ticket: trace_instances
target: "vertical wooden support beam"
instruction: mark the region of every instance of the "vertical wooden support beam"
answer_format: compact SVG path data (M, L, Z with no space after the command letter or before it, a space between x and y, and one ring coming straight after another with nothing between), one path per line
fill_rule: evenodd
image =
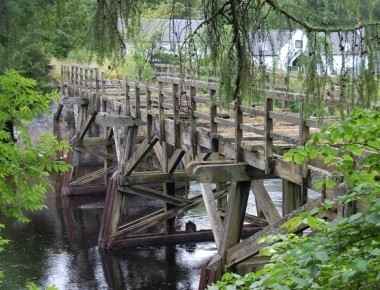
M273 121L270 115L271 111L273 111L273 101L272 99L267 97L265 101L265 110L264 131L264 137L265 145L264 143L265 149L264 147L265 161L265 172L266 174L270 174L272 170L272 165L273 143L272 133L273 129Z
M241 146L241 144L243 137L243 132L241 126L241 125L243 121L243 114L241 108L241 103L240 99L236 99L238 100L235 100L234 108L235 116L235 153L235 158L236 162L239 162L244 160L243 152L244 152Z
M86 66L86 68L84 68L84 87L87 95L89 95L89 93L90 85L89 87L90 81L89 74L89 70Z
M118 189L118 173L116 172L112 177L107 187L107 191L103 213L102 221L100 231L99 239L99 243L102 248L108 249L112 247L112 236L116 233L121 212L121 202L122 196Z
M130 94L129 96L130 91L130 87L128 81L127 77L126 79L125 77L125 111L127 116L130 116L131 111L130 107L131 109L130 102Z
M162 168L164 172L168 172L168 149L166 141L165 126L165 119L164 104L163 83L159 81L159 108L160 130L160 143L162 150L161 158L162 158L161 162ZM175 195L175 183L163 183L163 190L166 194L171 195ZM166 226L166 230L169 234L175 230L174 227L175 219L168 219ZM166 210L170 210L170 206L168 203L166 206Z
M74 82L75 96L79 96L78 89L78 66L74 66Z
M304 170L304 174L303 183L299 185L287 180L282 180L283 196L282 211L284 215L288 214L293 211L305 204L307 201L307 186L306 188L308 173L306 165L303 170ZM304 102L302 101L300 105L299 120L300 118L299 129L299 145L304 145L307 140L309 136L309 128L306 126L304 108Z
M83 81L84 83L83 78L84 80L83 72L83 68L81 65L79 68L79 77L78 75L79 80L78 78L80 92L80 96L83 97Z
M217 153L219 150L218 128L218 125L215 120L217 116L217 106L215 100L216 91L210 88L209 93L209 97L211 101L210 110L210 124L211 144L211 151L215 153Z
M159 111L160 131L160 136L159 136L162 149L162 160L161 164L163 165L163 171L166 172L168 171L168 164L167 147L165 129L165 118L164 105L163 84L162 82L159 82Z
M153 136L153 118L151 110L152 110L152 100L151 91L149 85L147 85L146 94L146 107L147 117L146 115L147 121L147 136L149 139L150 140Z
M304 186L296 184L290 181L282 179L283 195L283 201L282 206L283 216L288 214L293 211L305 204L307 201L307 188Z
M99 93L101 101L100 100L102 113L103 112L107 112L107 102L105 98L105 79L104 72L102 72L100 73L99 86Z
M181 132L179 116L180 105L179 104L179 85L177 84L173 84L172 91L172 97L173 111L174 131L175 145L174 145L176 149L180 148L181 144Z
M233 182L228 196L227 215L225 221L225 228L223 240L220 251L219 252L222 258L217 273L218 277L223 271L227 250L239 242L241 237L241 233L246 211L249 194L251 185L251 181L245 181L243 182ZM235 133L236 157L235 155L236 162L241 162L244 158L241 144L243 133L241 126L243 119L243 114L241 108L241 102L239 97L235 102Z
M241 232L243 224L246 211L249 194L251 183L249 180L244 182L236 182L232 183L231 188L228 199L228 203L227 216L225 222L225 229L222 247L221 252L222 256L225 257L227 250L238 243L239 243L241 236Z
M107 187L109 186L108 172L109 168L111 168L113 160L110 156L112 155L113 151L111 140L113 133L112 128L104 127L103 130L104 139L106 140L106 150L107 156L104 160L104 182ZM104 87L104 73L99 71L96 67L95 75L96 73L96 94L99 100L100 104L100 109L103 113L107 111L107 103L104 97L105 88Z
M135 116L137 120L141 120L141 97L139 84L137 83L135 87Z
M304 100L302 100L300 104L299 113L299 121L300 119L299 128L299 145L304 145L309 138L310 136L310 128L307 126L306 121L304 108L305 106Z
M191 108L190 112L191 130L191 135L192 153L192 157L191 155L192 160L196 160L198 155L198 133L196 127L196 122L195 113L197 109L197 105L195 99L197 91L195 86L191 86L190 89L190 94Z

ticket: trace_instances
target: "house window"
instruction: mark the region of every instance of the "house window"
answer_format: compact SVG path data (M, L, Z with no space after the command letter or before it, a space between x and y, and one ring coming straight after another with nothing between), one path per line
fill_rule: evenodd
M295 48L300 49L304 48L303 47L303 41L301 40L296 40L295 43Z

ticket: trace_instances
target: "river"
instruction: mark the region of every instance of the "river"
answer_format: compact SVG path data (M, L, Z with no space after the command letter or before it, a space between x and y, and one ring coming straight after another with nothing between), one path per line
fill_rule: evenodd
M104 196L72 198L63 197L59 190L49 192L46 199L46 208L33 214L29 214L30 222L26 224L15 222L8 222L5 233L6 237L12 241L5 252L0 253L0 269L3 269L5 276L4 283L0 285L0 289L14 290L23 289L26 282L33 282L44 287L54 285L61 290L118 289L141 290L189 290L197 289L201 268L216 251L214 243L201 243L171 246L143 247L132 248L110 252L104 252L97 247L97 237L102 213ZM208 228L208 224L204 208L200 207L189 211L176 222L180 224L190 220L196 223L198 229ZM266 182L267 188L270 192L275 203L279 208L281 204L281 183L277 180ZM42 132L49 131L51 127L50 116L34 121L32 128L33 134L37 135ZM255 213L254 200L251 195L249 203L249 213ZM192 193L199 192L199 184L192 184L191 189Z

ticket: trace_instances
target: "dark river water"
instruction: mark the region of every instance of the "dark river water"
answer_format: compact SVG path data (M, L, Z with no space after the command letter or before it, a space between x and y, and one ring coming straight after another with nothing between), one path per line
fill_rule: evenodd
M59 289L112 289L153 290L157 289L175 290L198 289L198 281L201 267L207 262L216 251L214 243L202 243L170 246L130 248L112 252L103 252L97 246L97 239L103 206L104 197L71 198L63 197L58 189L48 194L46 201L46 209L30 215L30 222L26 224L16 223L8 223L5 232L6 237L12 241L5 252L0 253L0 267L5 275L4 283L0 285L0 289L24 289L26 282L34 282L45 287L49 285L54 285ZM198 230L209 227L204 208L200 207L187 212L184 216L179 218L178 222L183 224L189 220L196 222ZM269 181L266 185L277 205L281 204L281 189L279 181ZM32 125L36 134L47 130L51 127L46 118L37 121ZM252 194L249 203L249 213L256 213ZM191 187L192 194L198 192L200 187L194 183Z
M5 280L0 289L22 289L26 283L32 281L43 286L54 285L59 289L121 289L142 290L165 289L172 290L197 289L201 266L206 263L215 252L215 243L202 243L170 246L130 248L111 252L101 251L97 246L97 238L103 205L103 197L79 198L72 198L62 197L60 193L51 192L47 198L47 208L37 213L30 215L30 223L25 224L15 223L9 223L5 232L7 237L11 242L6 251L0 254L0 267L5 273ZM197 224L198 229L208 228L208 224L204 209L200 207L190 211L184 216L179 218L178 223L182 223L191 220ZM276 188L277 183L272 183L270 187L274 196L280 196L277 192L273 192ZM254 212L254 201L250 200L250 211ZM192 186L193 192L198 190L198 184Z

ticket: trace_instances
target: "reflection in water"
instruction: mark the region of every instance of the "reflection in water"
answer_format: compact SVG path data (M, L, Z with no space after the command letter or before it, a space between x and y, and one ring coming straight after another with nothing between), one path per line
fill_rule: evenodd
M214 243L205 243L158 247L141 247L108 252L97 249L97 238L101 217L104 197L78 198L65 198L52 192L47 199L47 209L31 215L29 224L9 223L6 231L7 237L13 241L6 251L0 254L0 268L4 269L6 277L4 283L0 289L21 289L29 280L44 286L53 284L60 289L134 289L138 290L159 289L171 290L184 289L197 289L200 269L215 252ZM201 215L202 209L194 210L196 222L202 223ZM190 215L183 217L183 221L191 219Z
M30 216L30 224L10 223L7 228L7 236L12 242L6 251L0 254L0 268L4 270L6 277L4 283L0 288L9 290L20 289L30 280L44 286L54 284L60 289L116 289L149 290L154 289L177 290L197 289L200 269L216 251L214 243L204 243L159 247L138 247L109 252L98 249L97 244L97 239L103 206L104 196L94 197L66 198L52 192L47 199L47 209ZM185 223L190 220L196 223L198 229L209 228L204 209L200 207L190 211L178 219L177 226L182 228ZM281 184L276 180L265 184L278 208L281 204ZM254 195L250 195L248 212L255 213ZM192 185L192 192L198 191L198 185ZM130 204L138 204L140 200L130 200Z

